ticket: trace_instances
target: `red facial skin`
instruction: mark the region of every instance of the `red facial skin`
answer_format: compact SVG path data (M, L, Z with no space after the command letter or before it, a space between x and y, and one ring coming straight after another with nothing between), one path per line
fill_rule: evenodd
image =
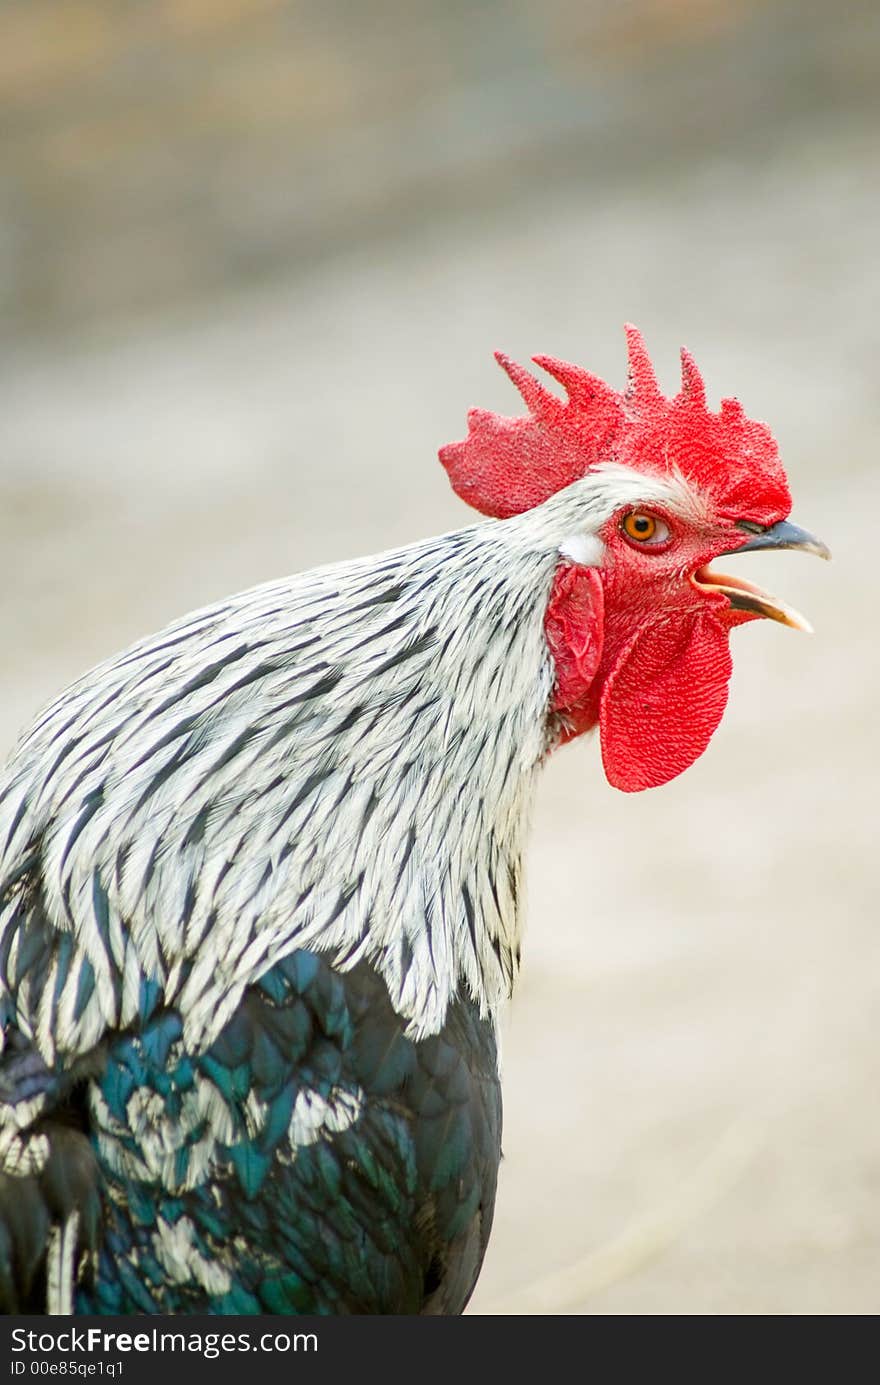
M706 747L723 714L731 668L728 639L731 628L756 617L732 607L722 592L702 589L691 580L697 569L749 542L737 519L767 528L787 518L792 502L775 440L766 425L747 418L738 401L724 398L717 413L708 409L702 377L688 351L682 350L682 390L671 399L662 395L640 333L628 326L629 382L622 394L582 368L548 357L533 358L567 391L564 401L502 353L496 357L528 405L528 416L510 419L478 409L469 413L467 438L440 449L441 460L458 495L486 515L504 518L531 509L606 461L655 477L664 473L680 476L705 502L712 520L691 524L658 509L650 509L670 527L669 541L657 546L629 542L620 529L623 511L603 528L607 559L598 570L564 562L557 571L545 619L546 638L558 672L551 711L561 743L598 724L607 779L620 790L633 791L663 784L687 768Z
M748 542L748 536L727 520L697 528L660 509L649 510L670 529L665 542L640 544L624 535L621 525L627 509L607 523L601 535L606 547L605 565L596 570L565 562L557 571L545 619L545 634L558 671L552 710L557 715L561 744L599 724L604 768L610 784L627 792L658 786L679 774L704 751L724 712L731 667L728 639L731 628L756 618L752 613L733 609L723 593L696 586L690 576L715 558Z

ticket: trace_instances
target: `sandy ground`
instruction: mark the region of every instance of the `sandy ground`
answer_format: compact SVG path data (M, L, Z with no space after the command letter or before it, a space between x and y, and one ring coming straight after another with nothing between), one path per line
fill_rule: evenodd
M466 521L433 457L438 444L461 435L468 404L514 410L510 388L491 363L490 348L567 355L623 383L622 321L640 324L670 389L680 340L695 350L713 394L737 393L755 416L771 419L790 469L798 521L822 535L836 553L833 567L789 554L736 560L737 570L780 591L812 617L813 640L768 625L737 632L731 708L707 756L667 789L629 798L605 786L594 744L563 751L544 776L534 825L525 970L506 1028L505 1156L494 1235L472 1311L626 1314L868 1314L880 1310L879 949L874 803L877 760L876 548L879 419L876 147L853 131L827 131L731 162L577 193L562 186L508 208L331 262L252 296L86 346L27 352L6 362L0 382L0 626L4 652L0 739L6 746L45 698L99 658L201 602L290 569L382 548Z

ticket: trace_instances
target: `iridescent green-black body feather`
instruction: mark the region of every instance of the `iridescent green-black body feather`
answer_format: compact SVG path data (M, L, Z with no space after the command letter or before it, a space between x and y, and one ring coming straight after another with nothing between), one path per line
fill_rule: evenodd
M406 1037L380 977L365 963L342 975L316 955L299 951L280 962L246 993L234 1016L206 1052L195 1056L182 1052L180 1016L160 1009L135 1033L115 1038L77 1094L80 1117L97 1156L92 1190L100 1209L90 1238L97 1252L76 1293L77 1313L459 1313L476 1281L491 1226L500 1144L501 1108L493 1029L471 1002L457 999L440 1034L418 1042ZM35 1205L40 1205L40 1179L18 1180ZM45 1291L39 1274L21 1308ZM61 1129L49 1114L45 1127L56 1140Z

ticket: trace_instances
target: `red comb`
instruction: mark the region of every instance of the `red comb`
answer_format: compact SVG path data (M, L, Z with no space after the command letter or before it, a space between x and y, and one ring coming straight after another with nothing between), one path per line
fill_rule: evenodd
M483 513L500 519L528 510L584 475L599 462L614 461L652 474L676 471L712 496L717 512L771 524L789 514L791 499L775 441L766 425L747 418L736 399L724 399L718 414L707 410L704 382L692 357L684 348L681 353L682 390L672 399L662 395L642 337L635 327L626 325L630 378L623 394L580 367L542 355L532 359L564 387L567 397L564 401L521 366L499 351L495 356L521 394L530 414L513 419L475 408L468 413L468 438L441 448L440 457L457 495Z

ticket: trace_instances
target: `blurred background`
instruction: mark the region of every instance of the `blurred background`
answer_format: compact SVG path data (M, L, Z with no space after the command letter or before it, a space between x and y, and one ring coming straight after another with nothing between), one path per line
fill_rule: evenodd
M737 632L731 708L707 755L669 788L630 798L606 787L594 744L569 746L544 773L534 826L525 968L505 1034L505 1156L493 1239L471 1312L627 1314L875 1314L880 1308L880 950L874 808L878 771L875 528L880 423L880 8L870 0L444 0L5 0L0 11L0 740L4 749L47 697L97 660L190 608L288 570L377 550L470 521L435 460L438 445L462 435L467 405L520 410L490 351L566 356L623 385L623 321L640 324L670 392L682 340L696 353L713 397L733 393L776 430L796 497L794 516L835 550L832 568L794 554L750 555L731 564L805 609L818 630L812 641L768 623Z

